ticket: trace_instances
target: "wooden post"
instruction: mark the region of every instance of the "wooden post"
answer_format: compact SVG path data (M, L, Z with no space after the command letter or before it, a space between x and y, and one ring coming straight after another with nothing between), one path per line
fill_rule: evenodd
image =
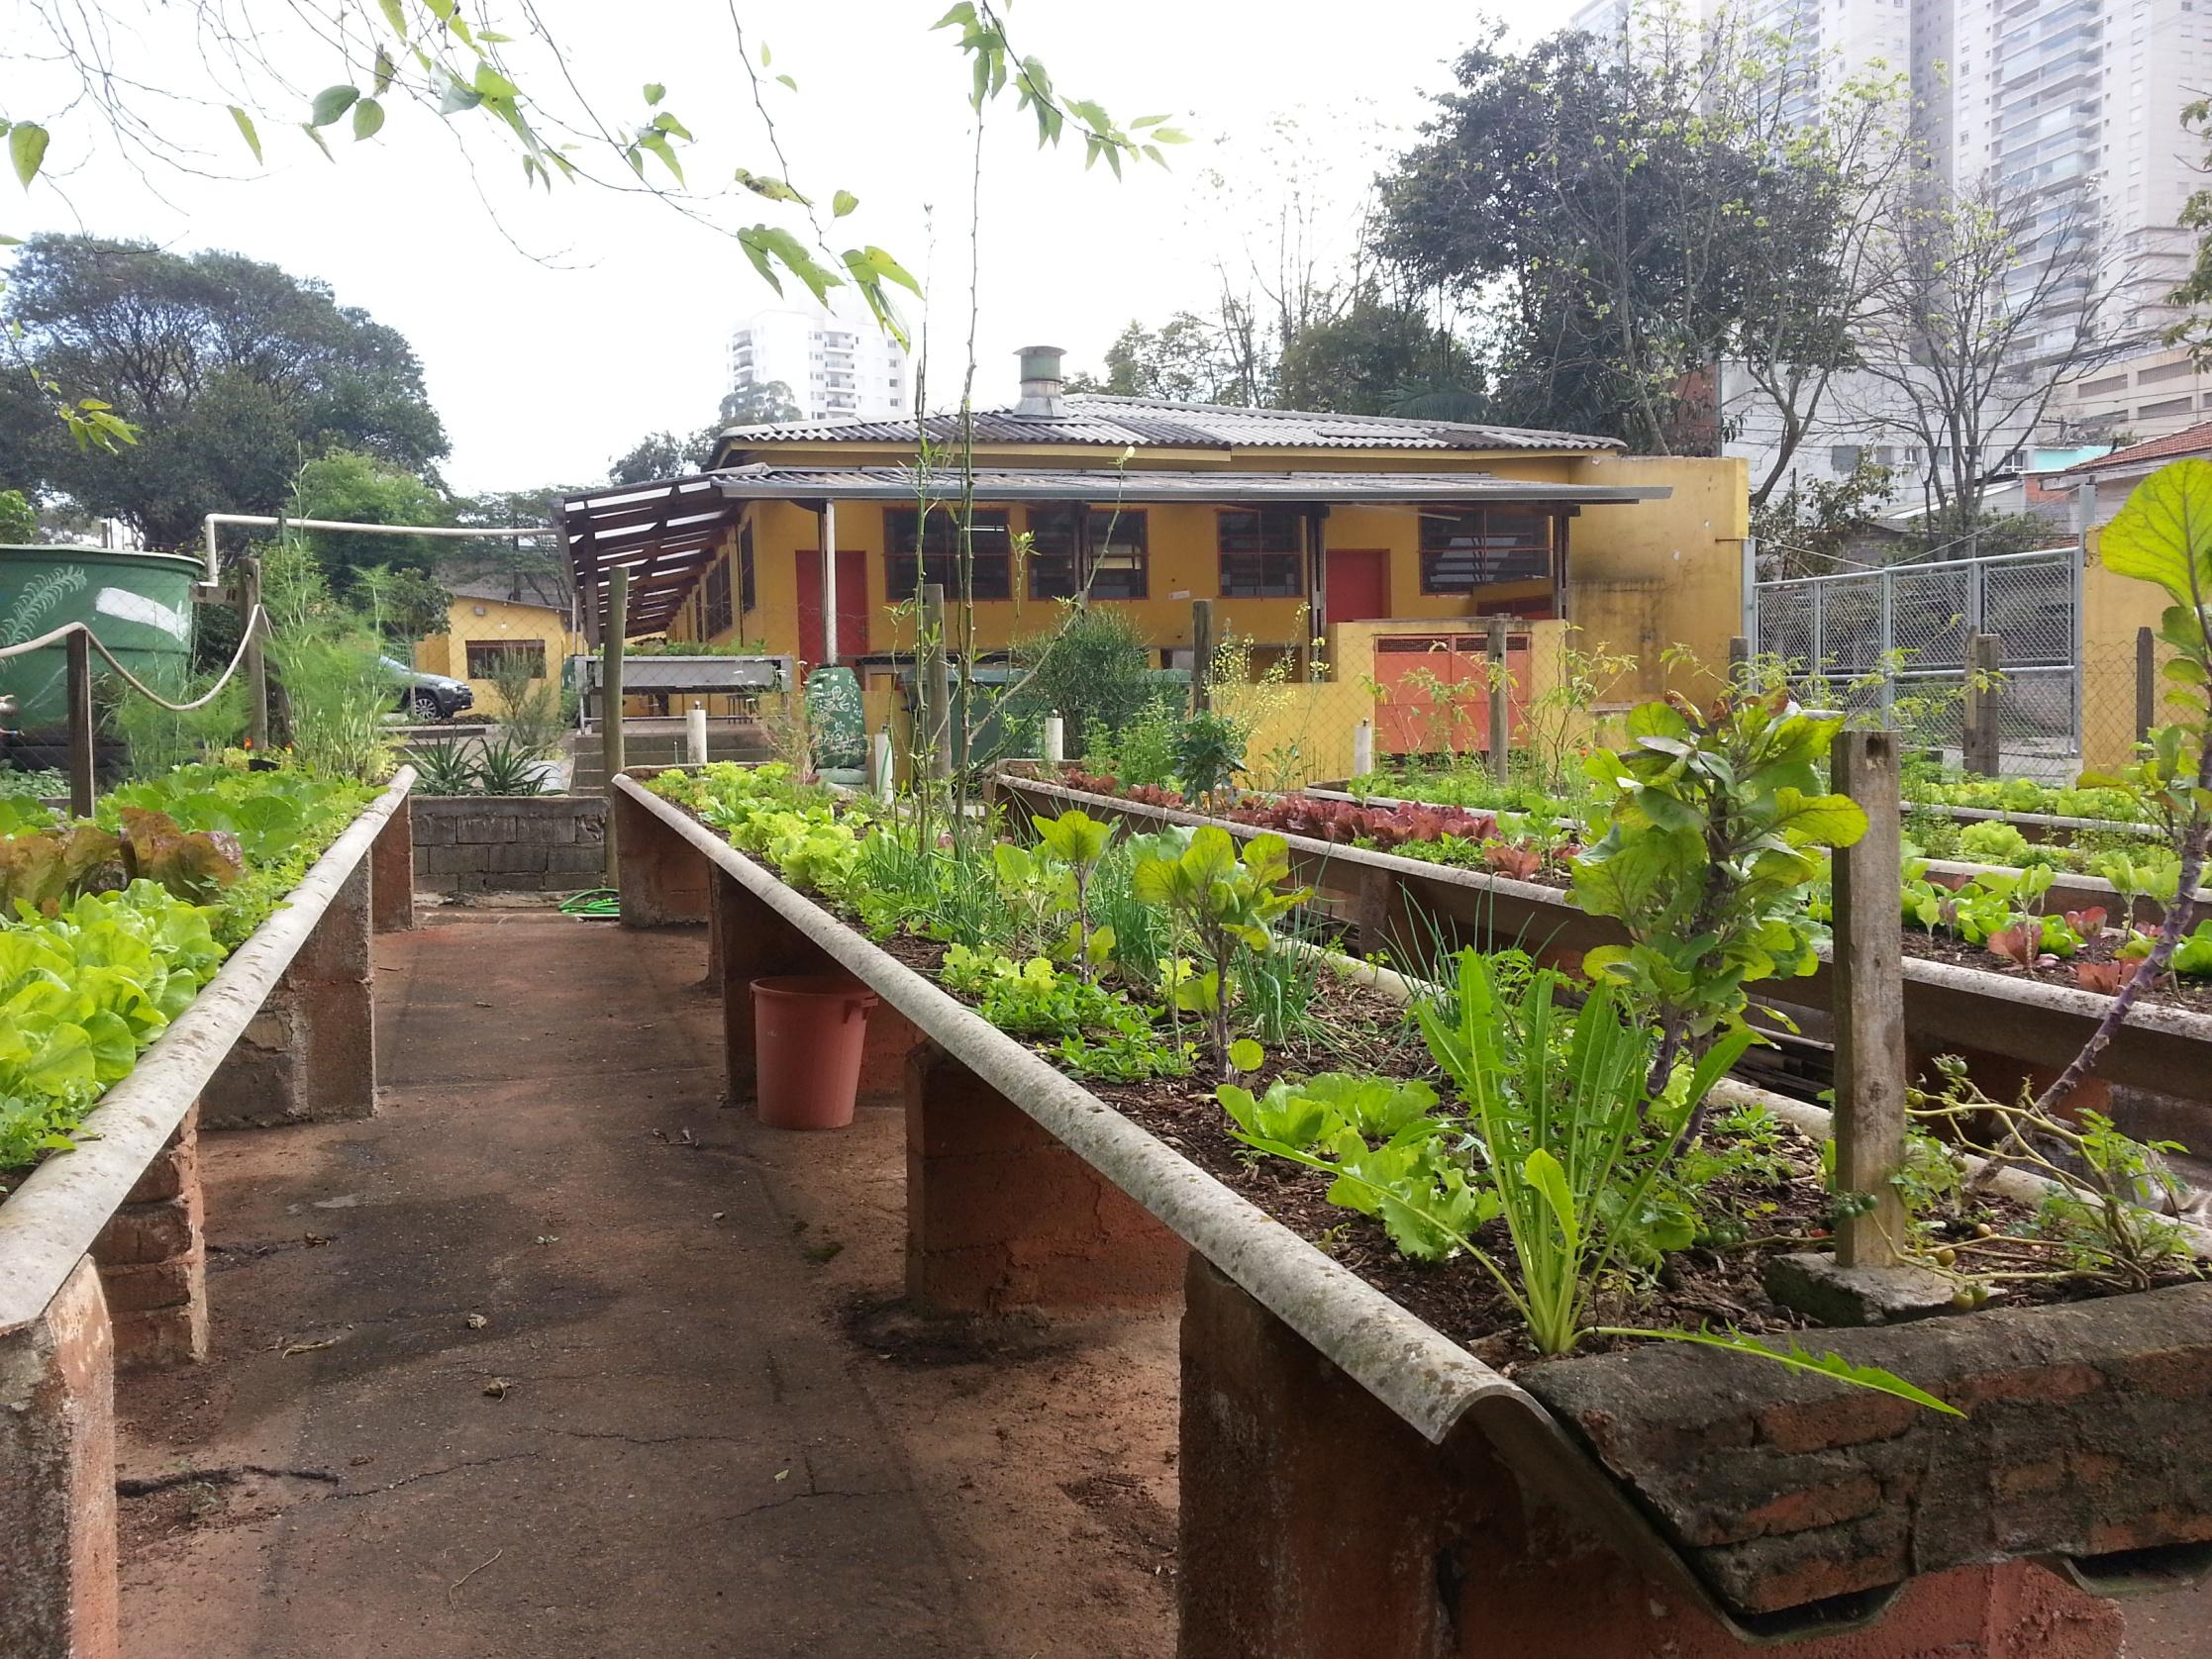
M2135 740L2139 743L2146 741L2157 721L2157 668L2155 644L2156 633L2151 627L2138 629L2136 644L2136 698Z
M1373 726L1369 720L1361 720L1355 725L1352 747L1353 759L1352 763L1353 777L1365 777L1373 771Z
M236 571L239 611L245 628L252 633L245 648L244 667L246 675L250 748L260 754L269 748L268 690L264 649L267 624L256 619L261 600L261 568L257 556L247 555L238 561Z
M628 569L619 566L611 572L607 586L607 613L603 634L602 658L602 736L604 777L609 791L625 767L623 667L626 638L628 587ZM608 815L605 851L608 886L619 885L620 865L615 814Z
M946 647L943 584L926 583L921 590L923 742L928 747L928 777L938 781L950 780L953 770L953 715L950 676Z
M2001 650L1998 635L1977 633L1968 638L1965 720L1962 747L1962 766L1967 773L1993 777L2001 772L2001 743L1998 721L2001 687L1999 681Z
M89 817L93 809L95 783L94 766L95 756L89 633L80 625L66 636L66 684L69 756L68 767L71 813L78 818Z
M1901 968L1901 820L1897 733L1846 730L1832 740L1834 789L1855 799L1865 813L1869 827L1860 842L1834 853L1833 946L1835 986L1835 1183L1839 1192L1872 1195L1872 1209L1838 1220L1835 1237L1837 1263L1844 1267L1886 1267L1898 1263L1896 1243L1904 1238L1905 1215L1893 1178L1905 1160L1905 1095L1908 1070Z
M1210 688L1211 661L1216 644L1212 601L1197 600L1192 602L1192 695L1191 708L1194 715L1208 711L1211 705Z
M1508 782L1511 744L1510 720L1510 700L1511 682L1507 651L1509 618L1494 616L1487 619L1487 670L1489 682L1489 757L1493 778L1501 784Z

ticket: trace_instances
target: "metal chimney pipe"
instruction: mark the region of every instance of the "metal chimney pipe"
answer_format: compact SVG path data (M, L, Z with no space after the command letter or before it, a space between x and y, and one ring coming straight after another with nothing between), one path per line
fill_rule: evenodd
M1063 348L1053 345L1034 345L1020 348L1020 396L1014 411L1015 416L1046 419L1062 417L1066 412L1063 396L1064 387L1061 364Z

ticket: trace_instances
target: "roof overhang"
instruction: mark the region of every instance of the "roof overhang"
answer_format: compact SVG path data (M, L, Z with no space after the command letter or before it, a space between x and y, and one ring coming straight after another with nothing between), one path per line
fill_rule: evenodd
M839 468L783 467L757 463L564 497L555 515L570 560L581 604L594 629L605 626L607 581L618 568L629 574L627 632L633 636L664 630L749 502L789 501L812 507L834 501L948 502L962 494L960 475L900 465ZM1506 504L1571 508L1638 503L1671 496L1667 486L1565 484L1476 472L1186 471L1098 468L979 468L972 473L972 497L981 504L1057 503L1324 507L1353 504L1414 508Z
M594 631L604 627L607 581L618 568L629 573L626 633L632 636L665 630L691 586L713 559L715 548L744 506L722 494L714 474L697 474L562 498L555 515L568 553L581 604Z
M1402 505L1481 503L1582 505L1628 504L1671 496L1669 486L1563 484L1475 472L1220 471L1100 468L977 468L972 475L972 498L980 503L1076 502L1143 504L1199 503L1233 505ZM948 501L962 493L959 475L901 466L834 468L782 467L758 463L711 473L724 497L733 501L778 500Z

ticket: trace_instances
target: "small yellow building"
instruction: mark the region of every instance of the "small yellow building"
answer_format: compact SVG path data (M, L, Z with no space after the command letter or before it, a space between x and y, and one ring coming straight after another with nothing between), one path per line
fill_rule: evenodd
M531 662L535 676L558 679L573 642L571 598L563 582L553 573L524 571L452 585L448 630L422 639L414 649L416 668L467 681L474 692L476 713L498 715L498 701L491 677L500 658L519 655Z
M1465 423L1193 405L1064 391L1056 348L1024 350L1020 400L973 416L972 606L960 607L958 418L777 425L725 432L709 472L565 498L557 515L573 567L588 649L604 626L610 573L628 571L627 632L854 667L872 693L915 656L919 588L939 583L959 620L951 645L983 659L1056 625L1059 601L1078 595L1134 614L1164 667L1188 664L1195 599L1212 601L1215 634L1251 640L1257 660L1298 652L1318 678L1339 661L1339 628L1427 621L1446 631L1479 616L1576 625L1578 642L1634 655L1638 666L1621 696L1654 695L1667 684L1661 652L1677 643L1717 666L1743 628L1749 495L1741 459L1628 458L1612 439Z

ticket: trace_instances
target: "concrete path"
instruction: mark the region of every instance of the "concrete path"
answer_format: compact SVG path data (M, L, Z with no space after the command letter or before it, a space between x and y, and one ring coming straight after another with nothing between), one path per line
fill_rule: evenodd
M1068 1326L931 1333L884 1310L898 1279L901 1149L896 1112L870 1113L845 1136L776 1136L719 1106L718 1015L700 988L704 936L511 914L451 916L378 945L384 1107L373 1122L208 1137L216 1361L190 1372L121 1381L127 1478L151 1490L125 1505L126 1638L133 1659L830 1655L1150 1654L1172 1647L1172 1316Z

